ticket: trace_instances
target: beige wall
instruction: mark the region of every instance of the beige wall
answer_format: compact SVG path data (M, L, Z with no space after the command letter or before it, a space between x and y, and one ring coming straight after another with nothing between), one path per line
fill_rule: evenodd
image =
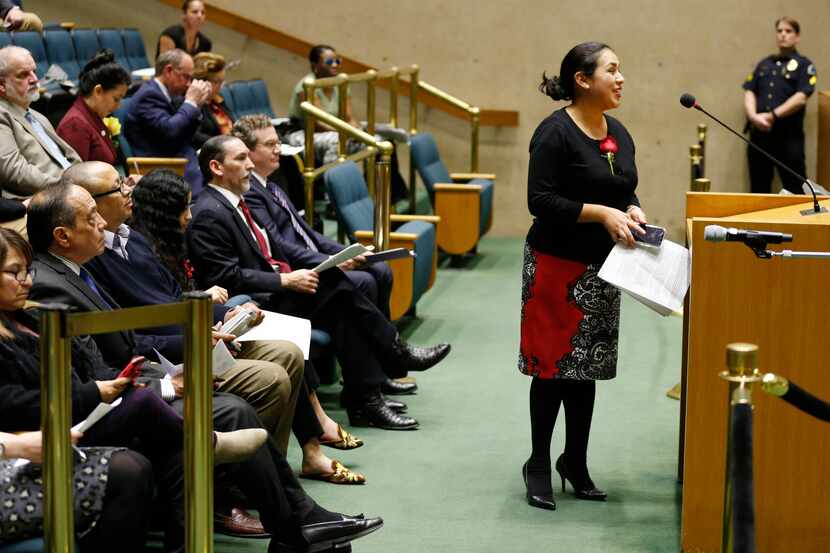
M774 50L773 21L784 9L803 24L801 52L811 58L818 68L821 89L830 59L830 35L822 26L830 14L826 0L804 0L793 4L769 0L726 2L630 0L626 2L587 0L580 2L439 0L320 2L290 2L271 0L210 0L219 6L310 41L334 44L341 53L378 67L419 63L423 79L481 107L519 110L519 128L482 129L481 170L498 172L494 233L523 235L530 220L525 205L527 143L537 123L558 106L535 90L543 70L557 73L561 58L572 45L587 40L604 40L617 50L626 79L623 106L612 114L625 124L637 142L640 199L653 222L670 227L678 237L689 173L688 147L695 140L697 123L704 121L702 114L680 108L678 97L684 90L694 93L703 105L734 127L743 128L741 83L757 61ZM40 12L45 20L70 19L82 25L130 25L138 27L150 43L147 53L154 54L155 33L178 18L177 10L152 1L142 2L27 0L28 8ZM206 29L219 52L244 61L237 78L265 77L276 110L285 113L291 88L308 67L303 58L248 40L238 34L209 24ZM736 138L710 123L707 170L715 191L747 191L745 149ZM468 124L438 111L422 109L422 127L434 133L450 170L466 170L468 162ZM815 177L816 100L811 97L807 119L807 176ZM364 96L361 89L352 91L359 116Z

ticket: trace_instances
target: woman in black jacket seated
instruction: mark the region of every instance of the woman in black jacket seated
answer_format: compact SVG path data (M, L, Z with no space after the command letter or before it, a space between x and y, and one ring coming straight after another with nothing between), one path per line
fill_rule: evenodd
M183 419L157 395L146 388L131 386L128 378L117 378L117 372L105 365L92 339L72 339L72 425L82 422L100 402L111 403L120 397L121 404L93 426L79 439L79 445L86 447L106 446L133 447L151 462L159 495L170 511L163 519L169 522L165 534L165 551L183 551ZM23 311L32 283L32 251L29 243L13 231L0 227L0 380L0 431L13 432L40 429L40 388L39 343L36 320ZM268 437L264 429L247 429L230 433L214 433L216 463L236 462L251 456ZM116 525L112 529L92 532L102 540L109 536L109 544L118 542L120 547L137 547L142 544L145 521L132 511L140 507L140 502L131 500L108 506L105 519L138 521L139 527L131 527L137 541L122 542L124 529ZM101 516L104 489L94 497L99 506L93 515ZM1 515L4 522L13 521L14 513L4 508ZM126 467L124 478L142 471L141 467ZM113 451L105 451L93 457L110 459ZM145 493L132 489L131 493L141 498Z

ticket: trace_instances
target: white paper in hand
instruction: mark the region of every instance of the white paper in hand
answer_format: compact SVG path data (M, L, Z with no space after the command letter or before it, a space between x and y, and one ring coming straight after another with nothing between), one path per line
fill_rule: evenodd
M169 377L172 378L179 375L183 370L183 364L175 365L163 356L159 351L154 348L153 352L154 351L158 358L160 366L161 365Z
M333 255L312 269L314 271L318 273L337 266L342 263L372 250L358 243L354 243Z
M213 350L212 369L214 376L220 376L233 366L235 362L235 360L229 351L224 341L218 341Z
M665 239L659 248L639 245L632 248L617 244L608 256L597 276L630 295L635 299L663 316L667 316L682 309L684 298L690 284L690 254L686 248Z
M264 316L260 324L250 328L246 333L238 337L236 341L240 342L262 340L286 340L294 343L303 351L304 359L308 360L310 349L311 327L311 320L281 314L264 310L260 310Z
M113 409L122 403L122 398L118 397L116 400L109 404L102 402L91 412L85 420L72 427L72 430L83 433L90 428Z

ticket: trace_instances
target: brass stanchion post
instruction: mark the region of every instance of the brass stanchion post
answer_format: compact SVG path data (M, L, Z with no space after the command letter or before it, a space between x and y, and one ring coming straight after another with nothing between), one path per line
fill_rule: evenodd
M709 192L711 187L711 183L710 179L706 178L697 178L692 181L691 185L690 190L694 192Z
M211 334L212 314L212 304L209 293L193 292L184 295L191 307L191 320L185 331L184 400L184 434L186 518L186 552L209 553L213 552L213 456L212 379L212 339Z
M700 162L701 172L700 176L701 178L705 176L705 164L706 150L705 145L706 139L707 125L703 123L699 123L697 128L698 136L698 144L700 147L701 164Z
M729 343L727 347L726 360L727 370L719 373L720 377L729 382L729 396L730 404L751 402L751 383L760 382L762 377L757 369L758 351L758 345L746 343ZM727 419L726 457L724 489L723 516L722 520L723 528L721 553L730 553L732 546L733 533L732 520L732 488L730 476L730 469L732 462L731 450L732 428L731 410L728 410Z
M348 79L346 74L341 73L338 76L341 82L337 85L338 91L338 116L341 120L348 121L346 116L349 87ZM347 146L348 136L343 132L339 130L338 145L338 157L340 162L344 161L347 155Z
M418 133L417 127L418 110L419 68L417 65L413 65L410 77L410 110L409 133L411 137ZM410 214L416 214L416 188L417 178L413 156L410 147L409 180L408 198L409 202L408 210Z
M304 180L305 202L305 217L308 224L313 226L314 214L314 172L315 160L314 139L315 121L311 116L304 115L305 127L305 142L304 169L303 176ZM303 83L305 93L306 101L312 102L313 86L313 79L307 78Z
M393 128L397 128L398 124L398 102L399 80L398 68L394 66L390 69L393 73L390 82L389 109L389 118L390 124Z
M695 145L690 146L690 153L691 173L690 180L692 183L697 179L702 177L701 170L701 157L700 153L701 149L699 145L695 143Z
M386 140L378 144L380 151L380 157L377 163L377 191L375 203L374 222L374 244L376 251L382 251L389 248L390 236L390 212L391 162L392 144Z
M60 306L44 305L41 309L40 321L42 336L40 341L41 389L41 417L43 460L43 511L45 550L51 553L71 553L75 550L74 543L73 473L74 462L70 439L71 415L71 363L69 343L64 337L66 311Z
M471 149L470 172L474 173L478 172L479 160L479 137L480 115L480 109L474 106L469 109L469 111L471 118Z
M377 72L371 68L368 72L373 76L367 81L367 133L374 136L376 128L376 96L375 77ZM366 176L367 186L370 197L375 197L375 171L370 162L371 158L367 158L364 164L364 172Z

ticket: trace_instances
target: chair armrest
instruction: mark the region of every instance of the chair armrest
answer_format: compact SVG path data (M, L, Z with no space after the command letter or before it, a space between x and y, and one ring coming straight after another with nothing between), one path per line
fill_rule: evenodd
M436 193L441 191L454 192L466 192L480 194L483 188L481 185L473 184L459 184L437 183L432 187Z
M395 222L401 222L422 221L435 224L439 223L441 219L440 216L432 215L421 215L399 214L390 214L390 221Z
M462 181L467 181L478 178L483 179L496 180L496 174L492 173L451 173L450 175L451 179L455 182Z
M183 176L185 167L189 161L185 158L141 157L130 157L126 159L128 169L140 175L142 174L142 168L146 173L156 168L168 168Z

